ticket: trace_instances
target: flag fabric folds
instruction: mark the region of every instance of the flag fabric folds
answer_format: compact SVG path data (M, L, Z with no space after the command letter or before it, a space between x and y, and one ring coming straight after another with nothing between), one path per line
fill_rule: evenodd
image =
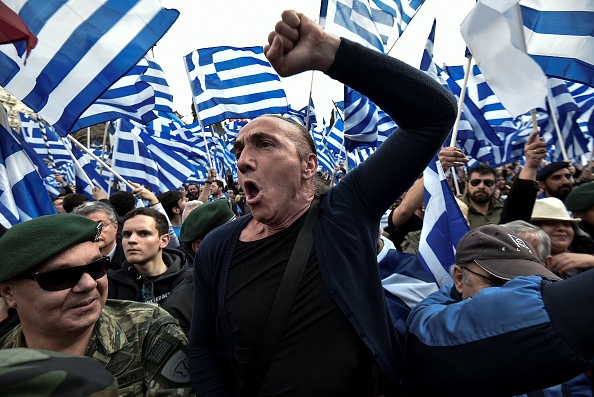
M39 40L35 51L31 52L26 65L22 65L21 58L26 49L18 43L0 46L0 85L36 112L62 135L68 134L79 117L103 92L135 65L146 52L163 36L179 15L178 11L163 9L159 0L107 0L100 2L84 2L72 0L14 0L9 6L19 15Z
M455 263L455 252L459 241L470 229L458 205L448 184L439 161L436 156L423 173L424 178L425 196L424 200L425 210L421 235L418 257L425 269L434 276L439 286L451 284L452 279L449 273L450 266Z
M36 170L32 162L13 137L11 133L0 122L0 223L7 228L24 221L44 215L56 213L42 180Z
M31 32L23 20L15 12L2 2L0 2L0 44L10 43L25 40L26 44L26 59L29 55L31 51L36 45L38 41L37 37Z
M64 142L56 133L54 129L35 119L23 113L19 113L20 127L20 133L23 138L43 161L52 168L56 168L64 164L72 161L70 154L64 146Z
M546 95L546 78L541 68L526 54L523 36L519 37L520 33L515 27L521 25L518 1L479 0L461 25L461 33L474 58L481 69L491 88L513 117L523 114L535 108L544 106L544 99Z
M530 0L522 0L521 9L528 53L542 68L547 75L594 86L594 3L590 0L554 1Z
M287 110L287 99L278 75L265 57L261 46L251 47L233 47L224 46L199 49L194 51L184 57L188 77L192 91L194 105L202 125L207 126L226 119L241 118L251 119L263 114L284 114Z

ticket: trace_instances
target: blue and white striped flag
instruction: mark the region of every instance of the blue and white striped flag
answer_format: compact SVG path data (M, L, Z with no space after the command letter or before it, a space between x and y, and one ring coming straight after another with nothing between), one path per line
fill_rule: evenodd
M54 129L35 119L23 113L19 113L20 125L20 132L25 141L27 141L40 158L51 167L58 167L61 165L72 161L70 154L64 146L62 139L58 137Z
M148 53L145 57L148 63L147 71L141 76L141 80L150 84L154 90L155 102L155 111L162 112L168 112L173 113L173 97L164 72L160 66L152 58Z
M573 97L569 92L567 86L563 80L555 78L549 78L548 81L554 108L550 109L547 102L547 110L549 114L553 111L556 116L562 138L560 143L553 120L551 116L539 122L541 133L548 145L555 145L555 151L552 161L560 161L564 160L561 149L562 145L565 149L569 160L576 158L588 152L588 147L589 137L584 136L577 123L577 119L579 115L579 109Z
M243 48L223 46L195 50L184 57L188 77L192 91L194 104L199 118L204 126L210 125L227 119L240 118L246 118L251 119L263 114L284 114L287 110L287 99L278 75L265 57L261 46Z
M327 147L322 132L315 129L312 132L312 136L316 147L316 151L318 159L318 163L321 168L328 171L331 173L336 165L335 157L331 153Z
M452 284L452 279L449 273L450 266L455 263L455 252L459 241L470 229L458 205L448 184L438 158L434 159L425 170L424 174L425 199L424 197L425 211L421 236L418 257L425 269L434 276L439 286Z
M127 118L146 124L156 117L153 111L155 108L155 92L152 86L147 82L143 81L142 76L148 71L148 60L143 57L140 61L110 87L98 98L89 106L72 127L72 131L76 131L91 126L120 118Z
M578 83L570 82L566 82L567 87L579 108L579 113L578 120L583 122L591 133L588 135L592 136L594 133L594 88Z
M108 184L97 172L93 164L91 164L90 157L87 153L84 153L73 144L71 149L76 161L75 163L73 159L73 163L75 178L76 193L83 194L92 199L93 187L98 187L106 193L108 190ZM89 184L89 179L92 184Z
M367 0L322 0L320 12L320 25L323 29L332 34L339 37L343 37L379 51L385 53L387 49L386 47L392 29L394 25L394 18L390 13L380 9L374 3Z
M345 153L344 144L344 123L339 117L335 122L330 131L327 137L326 143L329 150L333 153L335 157L344 157L344 151Z
M0 223L7 228L24 221L44 215L56 213L55 209L40 177L31 161L8 130L0 122Z
M471 101L473 102L483 115L490 125L499 125L506 121L514 120L488 85L478 66L473 65L467 81L466 94ZM461 87L463 84L465 73L464 66L446 66L445 70L450 77Z
M418 10L424 2L424 0L372 0L373 3L379 8L393 16L395 20L395 27L398 31L396 37L400 37ZM395 35L394 31L391 35Z
M590 0L553 1L531 0L522 0L521 5L522 16L526 38L527 52L541 67L547 75L564 79L571 80L594 86L594 3Z
M39 40L35 50L31 52L25 66L22 59L26 50L23 42L0 45L0 85L26 104L57 130L63 136L69 133L78 118L102 93L136 64L145 53L163 36L179 15L177 11L162 8L160 0L105 0L100 2L67 0L14 0L7 5L19 15Z

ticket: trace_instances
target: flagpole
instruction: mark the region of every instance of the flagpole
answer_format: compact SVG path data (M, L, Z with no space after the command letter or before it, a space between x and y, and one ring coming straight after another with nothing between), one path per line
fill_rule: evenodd
M105 124L104 134L103 139L101 157L102 162L104 159L105 150L106 140L107 134L109 129L109 125L110 121L107 121ZM99 175L102 176L103 167L101 166L99 171Z
M452 132L452 136L450 146L454 147L457 138L457 134L461 117L462 109L465 98L467 84L471 68L472 55L467 58L467 63L462 87L461 88L461 92L458 104L457 114L454 126Z
M306 126L305 124L306 130L310 131L309 130L310 112L310 110L312 98L313 82L314 78L314 72L312 69L311 76L310 89L308 103L306 113Z
M121 181L127 185L131 190L135 189L135 187L133 186L119 174L115 171L109 166L95 155L83 145L74 138L75 137L70 136L71 141L75 143L77 147L78 147L86 152L102 166L105 168Z
M78 170L84 177L89 185L94 188L96 186L95 185L86 173L74 155L69 145L64 144L65 149L67 150L73 161L74 165Z
M568 161L568 158L560 129L555 111L556 107L554 107L553 103L550 96L549 92L547 92L547 101L549 105L550 112L548 116L552 118L555 129L557 135L558 141L562 154L564 161Z

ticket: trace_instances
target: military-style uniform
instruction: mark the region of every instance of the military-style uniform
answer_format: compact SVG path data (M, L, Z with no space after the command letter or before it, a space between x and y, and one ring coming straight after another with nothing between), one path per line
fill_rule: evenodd
M194 396L189 377L187 351L189 342L175 319L157 305L108 299L96 324L85 355L102 363L105 367L118 381L120 396L130 397L141 396ZM26 347L20 325L0 340L1 349Z

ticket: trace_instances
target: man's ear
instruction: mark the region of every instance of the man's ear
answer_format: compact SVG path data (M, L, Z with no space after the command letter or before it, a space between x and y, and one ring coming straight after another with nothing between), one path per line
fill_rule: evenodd
M2 282L4 283L0 283L0 296L2 296L8 305L8 307L16 308L17 304L16 305L16 300L14 294L14 290L11 285L11 284L7 282Z
M170 238L169 234L165 234L161 236L160 237L160 245L159 245L161 249L165 248L169 244Z
M553 259L552 255L548 255L544 261L542 263L547 269L552 270L553 260Z
M306 179L310 179L314 177L317 171L318 165L318 160L316 155L312 153L307 156L304 162L303 173L303 177Z
M457 265L453 265L454 272L453 274L454 282L454 286L458 292L458 293L462 294L463 282L463 276L461 267Z

